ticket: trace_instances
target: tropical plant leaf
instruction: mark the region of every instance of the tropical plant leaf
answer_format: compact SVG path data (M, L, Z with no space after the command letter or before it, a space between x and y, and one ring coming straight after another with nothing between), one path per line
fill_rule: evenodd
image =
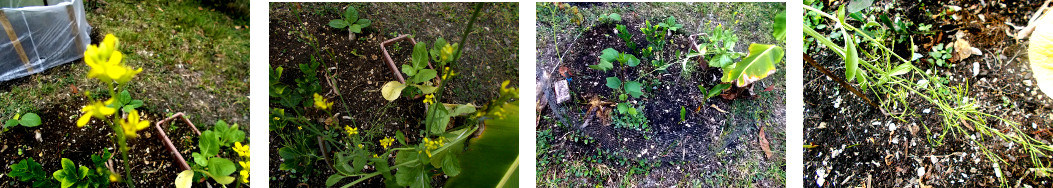
M785 40L786 28L786 12L784 11L780 11L776 16L774 20L773 27L773 34L772 34L775 39L779 41L783 41Z
M724 68L724 75L721 80L723 82L734 82L739 87L743 87L753 82L764 78L776 71L775 64L783 60L784 52L780 46L753 43L749 48L749 55L742 60L729 67Z
M486 130L470 142L467 151L459 157L461 170L459 175L451 177L447 182L446 187L497 187L516 186L518 167L518 144L519 131L518 114L519 110L518 101L501 105L503 115L485 120Z

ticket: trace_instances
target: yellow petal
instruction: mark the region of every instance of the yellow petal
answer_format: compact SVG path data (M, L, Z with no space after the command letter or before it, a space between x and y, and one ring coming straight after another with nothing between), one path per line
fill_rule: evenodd
M91 115L90 113L82 115L79 119L78 118L77 125L78 127L82 127L84 126L90 121Z
M140 121L136 127L137 132L138 130L142 130L146 128L150 125L150 122L148 121Z

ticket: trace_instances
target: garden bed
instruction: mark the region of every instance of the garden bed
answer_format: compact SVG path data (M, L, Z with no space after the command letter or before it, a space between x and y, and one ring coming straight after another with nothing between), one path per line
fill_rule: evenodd
M321 88L319 94L335 103L332 109L341 126L323 128L343 132L345 125L356 126L365 141L374 143L382 138L394 136L398 130L407 136L407 142L418 143L423 138L418 133L424 130L425 108L422 96L404 96L392 102L384 99L381 94L381 86L390 81L398 80L385 60L379 43L409 33L417 42L432 41L441 37L452 42L460 42L460 37L473 9L470 3L270 3L271 68L284 67L284 72L279 83L294 86L297 79L305 76L298 68L300 64L307 64L313 61L322 62L317 70ZM479 19L461 58L454 70L457 74L449 79L444 94L448 103L468 103L482 105L497 97L502 81L508 80L515 85L518 72L518 16L515 2L484 5ZM310 165L315 170L309 174L279 169L283 159L278 152L279 147L271 147L271 185L291 187L299 184L324 185L328 176L337 173L322 159ZM327 26L332 19L338 19L347 6L355 6L360 18L372 20L372 24L350 41L347 31ZM407 39L385 47L397 66L410 62L413 46ZM298 129L295 125L278 129L272 125L271 144L280 146L294 141L278 135ZM315 120L327 119L325 111L306 109L303 117ZM384 178L371 178L355 186L384 186ZM443 185L446 176L432 177L432 185ZM270 108L288 108L272 102ZM375 152L384 150L378 146L369 146ZM317 143L310 147L317 153ZM330 84L327 78L336 80ZM309 45L317 42L316 48Z
M971 130L975 123L965 130L970 134L949 133L941 146L931 141L944 131L942 113L938 107L915 95L906 98L911 115L903 121L887 116L805 62L804 71L804 143L813 147L804 151L804 180L806 187L827 186L845 186L906 187L911 186L964 187L1009 185L1050 186L1049 177L1038 177L1028 169L1034 167L1028 153L1019 149L1020 145L1002 139L989 137L984 140ZM1015 35L1018 30L1006 24L1011 23L1023 27L1042 2L923 1L919 3L897 3L883 1L874 3L874 7L897 7L886 11L879 8L874 14L897 16L918 24L932 24L932 34L910 34L924 58L911 62L916 66L946 80L948 86L967 85L969 101L976 101L977 110L1017 123L1016 127L1028 136L1047 143L1051 137L1046 133L1053 119L1050 114L1053 101L1039 91L1032 76L1027 58L1027 41L1017 41L1006 33ZM927 53L938 44L956 41L958 32L964 33L962 38L984 53L953 62L953 66L938 66ZM843 79L845 74L844 59L817 44L808 47L805 55ZM995 118L986 118L985 124L1006 134L1018 135L1008 124ZM984 146L1005 162L995 165L978 146ZM892 100L889 96L865 92L868 98L875 101ZM953 11L945 16L930 16L952 6L960 7L961 11ZM897 55L911 57L909 50L896 50ZM896 44L892 49L910 49L908 44ZM1002 175L1008 182L999 181L998 175ZM819 33L830 33L829 27L823 30ZM912 78L909 82L917 82L919 78Z
M744 92L732 100L715 97L706 101L698 86L703 85L708 88L720 83L721 68L706 68L693 58L688 62L699 68L686 74L679 65L649 75L640 80L644 85L644 97L629 100L646 115L651 131L642 131L630 128L616 128L606 113L618 114L613 104L617 99L613 90L605 85L607 76L632 79L645 75L658 68L646 61L634 68L627 67L606 71L590 69L589 65L597 64L602 50L612 48L620 52L632 51L615 32L615 24L593 22L600 14L619 13L635 43L648 44L640 29L648 18L652 24L669 16L675 16L676 21L686 26L670 37L661 55L667 62L682 58L693 45L688 35L705 32L719 24L732 28L741 39L734 49L741 52L751 43L781 44L768 35L752 33L770 33L772 20L765 18L746 18L745 14L775 14L782 4L716 3L570 3L586 17L580 26L570 20L573 16L549 3L538 3L538 81L541 112L538 127L538 169L537 180L539 186L616 186L620 185L651 186L782 186L783 153L785 117L784 113L785 71L778 67L776 73L748 88L754 95ZM554 106L555 98L545 99L546 84L567 79L571 97L569 101ZM775 157L766 159L759 143L758 133L763 128ZM592 116L590 103L603 101L612 105L599 105L608 110ZM682 106L686 113L681 120Z

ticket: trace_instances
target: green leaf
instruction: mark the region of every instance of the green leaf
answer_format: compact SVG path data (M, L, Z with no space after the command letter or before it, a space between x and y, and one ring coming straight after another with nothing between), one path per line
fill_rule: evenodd
M411 163L410 165L406 165L398 167L395 176L398 186L409 186L415 182L415 178L420 174L423 173L423 163L413 164ZM396 160L395 164L401 164L409 162L413 160L419 160L418 151L410 150L399 151L396 155Z
M407 145L405 141L405 136L402 132L397 130L395 135L396 139L399 143L399 144L403 145Z
M617 106L617 108L620 114L624 114L627 113L629 107L628 106L626 103L618 103Z
M408 64L404 64L401 66L401 70L403 74L404 72L407 76L412 77L418 72L418 69L415 68Z
M327 24L330 26L336 28L342 29L347 27L348 25L349 24L345 21L340 19L335 19L337 20L332 20Z
M719 84L707 91L706 97L707 99L710 98L714 97L722 93L722 91L727 89L731 87L731 84Z
M477 127L470 127L448 132L443 135L443 139L444 138L450 142L443 145L431 152L432 156L430 158L429 162L433 167L440 168L444 166L445 160L444 158L452 158L457 157L450 155L450 153L459 154L463 151L464 141L474 133Z
M192 157L195 163L202 166L207 166L207 157L204 156L197 152L193 152L192 155Z
M422 94L431 94L436 92L438 88L438 87L433 86L429 85L413 85L416 87L421 90Z
M684 121L686 118L686 108L682 106L680 112L680 117L681 121Z
M873 4L873 0L853 0L848 4L847 9L848 13L855 13L864 10L864 9L869 7Z
M348 6L345 10L345 12L343 16L349 21L352 22L359 19L358 11L352 6Z
M612 48L607 48L601 51L601 55L599 56L601 60L606 60L604 61L611 62L616 61L619 55L619 52L616 50Z
M339 174L352 175L358 172L350 163L353 159L355 157L347 153L342 152L335 155L336 159L336 164L335 162L334 168L338 173Z
M612 89L616 89L616 90L621 88L621 80L616 77L607 77L606 80L606 86Z
M198 139L199 139L198 144L201 151L201 155L205 157L211 157L217 155L219 152L219 142L218 137L214 131L210 130L206 130L200 135Z
M519 130L519 107L517 101L499 106L503 111L505 115L484 120L487 129L471 140L465 153L461 154L459 159L461 170L459 174L449 178L445 187L504 187L508 185L515 186L518 176L514 175L518 172Z
M327 180L326 181L326 186L328 187L332 187L336 184L340 182L339 181L347 177L347 176L342 175L338 174L334 174L330 176L329 176Z
M229 176L214 176L212 177L217 183L225 185L227 184L234 183L232 182L236 179L234 177L227 175Z
M393 101L398 98L401 94L401 93L406 86L406 85L401 83L397 81L390 81L383 85L381 90L382 92L383 97L390 102Z
M365 28L371 25L371 20L367 19L359 19L358 21L353 24L358 25L362 28Z
M130 103L131 102L131 98L130 93L126 90L125 90L121 92L120 91L118 99L121 104L126 104ZM120 105L122 106L124 105Z
M845 34L846 46L846 56L845 60L846 72L846 80L851 81L857 75L856 71L858 70L858 60L859 62L857 47L851 35Z
M42 122L40 117L37 114L33 113L26 113L26 114L22 116L20 121L19 122L22 126L29 127L35 127L41 125Z
M613 64L610 62L605 60L601 60L599 64L593 65L589 65L589 68L597 70L606 71L613 69Z
M227 159L219 157L213 157L208 160L208 172L214 176L228 176L236 171L236 167L233 162Z
M449 112L448 115L452 117L455 117L470 114L476 112L476 108L473 104L469 103L464 105L458 104L444 104L444 106L447 110Z
M616 22L622 22L622 18L621 18L620 14L616 13L611 13L608 17L611 21Z
M625 91L634 98L638 98L643 95L642 88L642 84L636 81L629 81L625 83Z
M19 120L14 119L10 119L6 121L5 122L4 128L5 127L11 127L19 125Z
M412 55L412 64L414 68L418 70L427 68L428 60L427 43L425 42L418 42L414 47L414 49Z
M631 54L625 54L629 57L627 57L628 62L625 64L631 67L634 67L640 64L640 60L638 58Z
M435 78L437 76L437 72L433 69L421 69L415 76L411 77L408 81L410 83L423 83Z
M426 117L426 126L430 131L431 134L439 134L445 132L450 120L450 115L449 117L448 112L440 103L436 102L431 105L428 110Z
M444 158L442 165L443 172L448 176L456 176L460 174L460 165L458 159L457 161L457 157L448 156Z
M628 113L630 115L637 115L638 112L636 108L632 107L629 107L628 110L627 114Z
M66 158L62 158L61 163L62 169L54 172L53 175L54 179L60 182L62 188L68 188L76 185L80 183L83 178L87 176L88 170L86 167L81 166L78 168L70 159Z
M194 174L192 170L184 170L177 175L175 182L176 187L179 188L190 188L192 187L193 179Z
M754 43L749 46L749 55L733 65L729 68L724 68L724 75L721 80L723 82L735 82L738 87L743 87L753 82L764 78L776 71L775 64L782 61L784 54L783 48L773 45L758 44Z
M33 158L26 158L28 159L23 159L19 162L11 166L11 170L8 175L18 180L23 182L33 180L43 180L46 175L42 167L39 163L35 162Z
M911 71L913 66L912 67L911 63L907 62L899 65L890 71L889 75L893 76L897 76L909 73Z
M353 24L348 26L348 30L353 33L361 33L362 27L363 29L362 25Z
M785 41L786 29L786 14L785 10L778 12L774 20L773 27L773 37L778 41Z

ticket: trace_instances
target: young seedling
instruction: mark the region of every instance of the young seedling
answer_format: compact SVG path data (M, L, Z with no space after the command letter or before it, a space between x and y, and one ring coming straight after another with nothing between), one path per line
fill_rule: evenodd
M361 33L362 29L363 29L371 25L371 21L368 19L361 19L357 10L353 6L349 6L342 15L341 14L342 19L331 20L328 25L335 28L342 29L346 28L348 31L349 41L354 41L356 33Z
M40 117L37 114L33 113L27 113L24 115L19 116L21 115L16 114L14 118L7 120L4 125L4 128L12 127L14 126L21 125L27 127L35 127L41 125L42 122Z

